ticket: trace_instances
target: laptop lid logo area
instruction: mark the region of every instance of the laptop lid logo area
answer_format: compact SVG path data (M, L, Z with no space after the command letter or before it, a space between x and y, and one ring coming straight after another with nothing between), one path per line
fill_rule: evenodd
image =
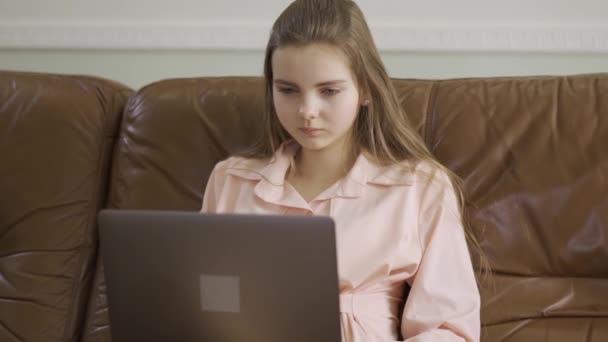
M228 276L205 274L200 274L201 308L203 312L215 312L238 313L240 312L240 277L236 276Z

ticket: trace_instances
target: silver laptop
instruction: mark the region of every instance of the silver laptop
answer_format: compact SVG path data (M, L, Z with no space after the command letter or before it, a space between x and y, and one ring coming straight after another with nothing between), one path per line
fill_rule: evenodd
M99 213L100 239L100 250L105 269L112 342L155 341L265 342L306 341L340 342L338 283L334 223L329 217L299 216L209 215L192 212L105 210Z

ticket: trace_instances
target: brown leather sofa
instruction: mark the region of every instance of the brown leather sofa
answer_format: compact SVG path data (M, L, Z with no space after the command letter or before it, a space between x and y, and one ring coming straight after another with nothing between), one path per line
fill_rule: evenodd
M102 267L97 250L96 214L101 208L199 210L206 179L215 163L251 143L258 129L263 87L261 78L199 78L158 81L135 92L115 82L91 77L40 74L4 71L0 76L0 341L111 341ZM608 335L608 74L565 76L441 80L394 80L403 105L436 156L463 178L472 225L493 268L493 276L482 287L482 341L529 341L606 342Z

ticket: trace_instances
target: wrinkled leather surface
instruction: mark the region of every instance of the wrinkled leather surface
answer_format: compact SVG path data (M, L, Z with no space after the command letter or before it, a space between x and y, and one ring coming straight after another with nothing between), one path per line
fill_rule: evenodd
M463 178L467 197L473 204L468 208L474 230L490 260L495 275L482 291L482 316L488 341L608 341L608 209L608 75L585 75L570 77L505 78L476 80L451 80L439 83L436 90L436 105L429 120L434 122L427 140L437 157Z
M0 341L78 341L82 328L85 306L89 296L96 248L95 224L97 211L105 202L111 150L123 107L131 90L114 82L89 77L63 76L10 72L0 72L0 193L2 197L0 208Z
M608 74L561 77L528 77L446 80L442 81L394 80L400 99L414 125L438 158L463 178L472 226L495 272L482 289L483 341L516 341L599 342L608 341L608 114ZM10 297L13 293L26 294L45 304L46 289L27 287L35 278L13 270L21 264L10 259L13 246L30 251L43 242L48 249L68 251L75 246L80 254L55 254L59 259L24 253L56 278L66 273L68 281L74 280L72 261L81 257L88 260L75 287L82 290L95 272L84 324L83 341L110 341L103 266L90 255L96 236L87 211L79 216L70 210L80 210L77 203L89 203L87 210L96 210L104 191L88 191L89 201L78 195L96 177L79 177L85 166L98 171L89 139L90 130L73 129L81 120L28 121L13 113L49 113L73 113L69 103L80 103L85 96L68 81L45 84L45 93L28 89L27 96L11 100L17 88L0 73L0 153L0 191L12 200L0 205L1 318L0 333L30 324L29 313L16 317L4 313L13 305L29 306ZM216 162L252 143L260 123L259 114L263 100L262 79L233 77L166 80L151 84L137 92L128 102L120 130L117 121L107 127L117 134L108 186L100 181L96 189L108 188L109 194L105 206L113 208L199 210L207 177ZM77 328L44 337L40 331L50 323L22 334L22 340L68 340ZM78 325L78 317L70 322L67 308L43 313L66 327ZM32 211L36 213L22 231L12 228ZM43 170L53 182L36 177ZM80 296L70 303L82 303L86 296ZM49 209L34 201L55 204ZM28 147L18 154L14 146ZM68 220L80 217L79 225ZM24 275L27 282L14 282ZM58 203L69 203L52 211ZM74 97L60 97L66 91ZM47 234L53 226L53 240ZM20 233L18 240L9 234ZM6 103L14 103L9 112ZM7 341L17 340L11 334Z
M522 342L533 342L537 341L548 342L599 342L608 341L608 319L605 317L579 317L575 316L564 318L545 318L525 319L508 322L498 325L485 326L482 330L482 341L493 342L513 341ZM508 311L509 307L504 308Z

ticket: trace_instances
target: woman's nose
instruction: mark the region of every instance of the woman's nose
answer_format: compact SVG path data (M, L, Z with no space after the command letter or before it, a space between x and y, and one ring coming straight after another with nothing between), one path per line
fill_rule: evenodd
M300 105L298 109L298 115L307 120L313 119L317 117L319 114L319 110L318 106L315 102L315 101L310 100L302 103Z

